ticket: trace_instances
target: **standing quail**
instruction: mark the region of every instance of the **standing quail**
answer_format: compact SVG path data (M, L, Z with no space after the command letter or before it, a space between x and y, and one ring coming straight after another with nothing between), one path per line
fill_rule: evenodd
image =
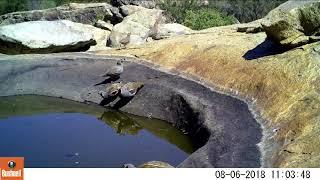
M119 61L118 61L116 65L111 67L104 75L101 76L103 77L109 77L120 76L120 75L123 71L124 67L123 69L123 60Z

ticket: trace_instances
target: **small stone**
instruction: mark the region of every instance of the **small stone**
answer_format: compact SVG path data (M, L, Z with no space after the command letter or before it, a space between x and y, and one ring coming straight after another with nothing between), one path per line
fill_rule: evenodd
M136 167L132 164L128 163L129 164L125 164L121 167L126 168L134 168Z

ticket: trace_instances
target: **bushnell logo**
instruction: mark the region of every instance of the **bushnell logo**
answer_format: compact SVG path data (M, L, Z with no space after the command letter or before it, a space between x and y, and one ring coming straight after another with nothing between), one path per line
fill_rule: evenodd
M8 167L12 170L16 167L16 163L15 162L11 160L11 161L8 162Z
M24 158L20 157L0 157L0 180L23 180L24 161Z

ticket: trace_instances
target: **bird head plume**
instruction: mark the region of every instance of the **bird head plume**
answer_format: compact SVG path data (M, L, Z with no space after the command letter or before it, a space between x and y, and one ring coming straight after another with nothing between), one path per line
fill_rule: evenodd
M117 65L122 65L123 64L125 59L124 58L122 59L118 61L117 60Z

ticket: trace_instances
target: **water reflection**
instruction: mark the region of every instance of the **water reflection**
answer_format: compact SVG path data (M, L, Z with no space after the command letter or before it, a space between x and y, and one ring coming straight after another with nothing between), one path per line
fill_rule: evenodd
M0 156L14 156L16 152L19 155L24 155L24 148L29 149L28 155L37 157L39 153L42 155L40 163L31 165L31 167L43 167L43 161L46 157L58 159L62 157L61 161L65 160L62 158L77 157L66 148L75 149L75 153L80 153L82 157L87 156L85 160L92 158L100 159L99 156L109 156L103 163L110 161L111 164L84 163L82 158L79 167L118 167L118 163L131 163L136 162L142 163L149 160L163 160L169 162L175 165L183 160L189 154L196 150L190 138L168 123L162 120L146 118L112 110L107 110L101 106L84 104L58 98L29 95L31 96L22 96L0 97L0 128L6 131L10 129L26 134L34 134L34 136L41 138L41 142L45 140L49 142L56 143L60 136L59 141L64 141L58 146L65 146L66 150L60 148L54 151L58 152L61 151L61 156L49 154L45 155L46 151L51 152L58 144L52 147L51 143L45 145L48 147L42 147L42 144L37 143L37 139L32 137L24 136L25 142L28 142L28 147L22 142L11 145L19 147L17 151L6 150L7 146L5 145L1 147ZM55 135L55 133L63 133L72 130L76 130L71 133L72 136L68 137L61 135ZM88 148L87 141L91 142L93 139L97 144L91 144L93 149ZM52 167L71 167L67 164L57 164ZM108 154L110 150L116 153L112 155ZM76 138L71 141L67 138ZM30 150L37 147L38 149ZM87 114L88 116L80 114ZM113 151L109 148L115 149ZM37 152L36 156L34 152Z
M156 136L165 140L175 145L185 152L190 154L196 150L196 148L193 144L190 137L186 135L181 131L172 126L168 123L161 120L142 117L124 113L123 112L115 111L109 110L111 111L105 111L100 118L103 121L111 127L116 130L117 133L121 135L129 134L130 135L138 135L139 131L144 129L150 132Z
M114 111L105 111L99 119L100 119L106 123L108 125L114 129L115 129L117 134L122 135L130 134L131 135L137 135L139 131L143 129L143 127L137 123L131 118L126 114Z

